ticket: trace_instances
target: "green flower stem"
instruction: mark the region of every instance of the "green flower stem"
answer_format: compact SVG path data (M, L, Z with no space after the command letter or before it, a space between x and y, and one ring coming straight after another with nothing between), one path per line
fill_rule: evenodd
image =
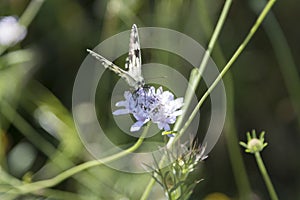
M28 27L34 18L37 14L41 7L44 2L44 0L32 0L26 8L26 9L23 13L19 20L19 23L24 26L27 27ZM2 55L2 53L10 46L1 46L0 44L0 55Z
M196 89L199 83L211 54L221 30L223 26L230 8L232 1L233 0L226 0L222 11L219 19L213 33L209 43L207 49L201 62L199 67L197 69L199 70L195 73L192 73L189 81L190 87L188 87L184 98L185 99L184 104L183 113L184 114L179 117L178 118L175 125L174 126L174 131L177 131L181 125L182 125L185 112L189 106L193 97L194 92ZM169 146L173 143L172 138L171 138L168 143Z
M9 186L16 185L20 185L21 183L22 182L18 179L14 177L9 174L0 166L0 183L4 185L11 185ZM0 193L3 192L2 188L0 188Z
M29 141L42 152L49 157L50 160L60 169L64 169L70 166L74 165L73 161L68 157L64 155L61 151L56 149L35 130L19 113L17 113L15 109L8 103L4 100L3 99L0 103L0 110L1 114L11 122ZM86 186L88 181L91 182L93 178L91 174L86 174L89 176L88 179L84 176L75 178L82 186ZM54 152L58 156L53 161L53 157L51 156Z
M183 133L188 127L194 118L200 108L206 99L210 94L212 91L222 79L223 77L237 59L251 39L257 30L275 2L277 1L275 0L270 0L264 8L263 10L257 19L255 23L246 37L228 62L225 66L221 72L212 84L204 94L194 109L187 121L179 132L179 135Z
M6 191L14 186L19 185L23 184L22 183L20 180L14 177L9 174L0 166L0 181L1 185L0 190L0 196L1 200L11 200L16 199L18 195L14 194L7 194L5 193Z
M202 75L204 71L211 54L211 53L219 35L225 21L231 5L232 1L233 0L226 0L222 11L219 19L215 28L207 49L205 52L204 56L198 69L199 69L197 73L192 72L191 77L189 82L191 86L187 89L184 99L185 99L184 105L184 110L188 107L192 99L194 92L196 89L200 81ZM141 198L141 200L146 200L148 197L153 186L155 182L156 181L152 178L151 178ZM178 118L174 126L174 131L177 131L183 123L183 121L185 110L184 112L183 110L183 115ZM167 148L169 148L180 138L180 134L184 132L182 131L181 131L178 136L170 139L167 144ZM163 156L160 162L160 164L164 162L165 156Z
M238 193L238 199L249 200L251 195L251 189L243 159L238 142L234 112L235 105L234 100L234 82L232 76L232 74L229 70L223 80L226 87L227 110L226 117L226 121L224 127L224 133L227 145L228 152L235 181ZM200 10L199 19L203 25L203 30L208 37L212 30L213 29L211 20L208 13L208 8L206 1L197 1L198 5L198 10ZM223 66L226 64L226 60L221 48L218 42L215 45L213 54L214 60L219 66Z
M37 14L41 7L44 2L44 0L32 0L29 4L26 9L23 13L19 20L19 23L24 26L27 27L28 27L34 18Z
M107 163L111 162L127 155L133 152L139 148L143 141L148 131L149 127L149 122L148 124L145 128L141 136L134 145L127 149L123 151L108 157L98 160L94 160L86 162L69 169L50 179L46 180L38 181L33 183L25 184L20 186L14 187L16 188L9 192L13 193L17 193L24 194L36 191L44 188L48 188L56 185L66 179L82 171L95 166L100 166Z
M30 126L31 125L27 123L22 116L20 116L10 104L4 100L3 99L0 103L0 110L1 114L11 122L20 132L24 134L29 141L37 147L41 147L39 150L49 157L54 151L55 153L55 148L43 138L40 134L36 132L34 128Z
M145 189L145 190L142 195L140 199L141 200L147 200L149 195L150 195L151 190L155 183L155 179L151 177L149 182ZM164 158L165 157L161 158L164 159Z
M265 167L263 161L259 152L255 152L255 155L256 161L260 170L266 185L270 195L271 199L272 200L278 200L278 197L276 193L272 183Z
M0 101L0 113L16 128L37 148L44 154L49 157L50 163L53 163L58 169L62 170L67 169L75 165L71 158L68 156L66 156L62 150L57 149L40 135L15 109L15 103L19 97L14 97L14 100L9 102L5 101L4 99ZM89 172L83 173L79 176L74 177L81 186L93 191L93 192L97 192L96 189L91 189L93 185L97 181L95 176ZM1 128L5 130L9 125L7 122L5 128L3 128L3 123ZM21 89L19 88L16 90L18 91ZM6 56L11 53L9 53L4 56ZM20 94L17 91L16 94Z
M270 0L266 5L257 19L255 23L248 34L244 40L235 52L224 68L216 79L208 89L202 97L194 109L187 121L179 132L177 137L171 138L168 143L167 146L168 147L172 146L180 137L181 134L184 133L194 118L200 108L213 89L214 89L219 82L239 56L242 52L259 27L266 16L276 1L277 0ZM146 200L149 195L152 188L156 180L152 179L151 179L146 188L141 198L141 200Z

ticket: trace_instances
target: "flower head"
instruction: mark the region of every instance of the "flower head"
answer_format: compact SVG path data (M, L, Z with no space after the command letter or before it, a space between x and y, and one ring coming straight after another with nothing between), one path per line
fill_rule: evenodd
M159 87L156 91L153 86L150 87L146 87L140 88L132 93L127 91L126 90L124 94L125 100L116 103L116 106L125 108L114 111L113 114L116 115L128 114L128 113L132 114L137 121L131 126L130 130L131 132L138 131L146 123L151 120L152 122L157 124L160 130L170 131L170 126L168 125L175 123L176 117L182 114L182 110L179 109L183 106L183 98L174 99L174 95L168 91L163 91L162 87Z
M24 39L26 35L27 31L25 27L19 24L18 19L12 16L8 16L0 19L0 45L6 46L10 46L15 44Z
M240 145L246 148L245 152L246 151L248 153L256 153L262 151L267 145L268 144L264 142L264 137L265 133L264 131L260 134L259 138L257 138L255 130L252 130L252 135L250 135L250 132L247 132L247 140L248 140L247 144L243 142L240 142Z

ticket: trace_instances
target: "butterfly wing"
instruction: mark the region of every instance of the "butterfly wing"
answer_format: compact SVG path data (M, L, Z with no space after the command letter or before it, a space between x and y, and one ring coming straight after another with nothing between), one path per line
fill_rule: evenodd
M87 49L88 52L94 57L101 62L101 63L104 67L109 69L111 70L121 77L132 87L136 89L140 88L144 86L144 79L141 72L141 54L140 45L137 27L135 24L133 24L130 35L129 49L128 58L126 59L126 63L125 68L129 69L128 70L128 71L123 70L102 56L98 54L91 50Z
M134 24L133 24L130 35L129 48L128 58L126 59L126 63L125 67L128 68L128 74L132 77L133 77L136 82L137 86L135 87L142 87L144 84L144 79L142 75L141 68L142 63L141 59L141 55L140 44L137 26Z
M113 63L102 56L91 50L87 49L88 52L94 57L101 62L102 65L106 68L114 72L122 78L132 87L136 87L136 82L135 80L127 71L123 70L114 64Z

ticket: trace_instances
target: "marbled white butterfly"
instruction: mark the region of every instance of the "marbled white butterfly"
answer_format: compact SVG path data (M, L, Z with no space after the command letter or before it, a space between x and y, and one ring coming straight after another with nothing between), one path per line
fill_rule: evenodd
M109 69L114 72L122 78L132 87L136 90L137 90L144 87L145 83L144 79L141 72L141 54L140 45L137 27L135 24L133 24L130 35L129 47L129 51L128 56L126 60L125 68L129 70L126 71L124 70L114 64L102 56L91 50L87 49L88 52L94 57L101 62L104 67Z

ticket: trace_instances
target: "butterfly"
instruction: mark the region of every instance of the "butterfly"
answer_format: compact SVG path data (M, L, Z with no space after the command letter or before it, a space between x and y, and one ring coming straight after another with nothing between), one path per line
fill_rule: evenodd
M126 60L125 68L129 70L124 70L119 67L108 60L102 56L93 51L89 49L86 50L94 57L101 62L102 65L106 68L112 71L118 75L126 81L130 87L132 87L136 90L137 90L144 87L145 83L144 79L142 75L141 67L142 63L141 58L141 54L139 38L137 26L133 24L130 35L128 56Z

